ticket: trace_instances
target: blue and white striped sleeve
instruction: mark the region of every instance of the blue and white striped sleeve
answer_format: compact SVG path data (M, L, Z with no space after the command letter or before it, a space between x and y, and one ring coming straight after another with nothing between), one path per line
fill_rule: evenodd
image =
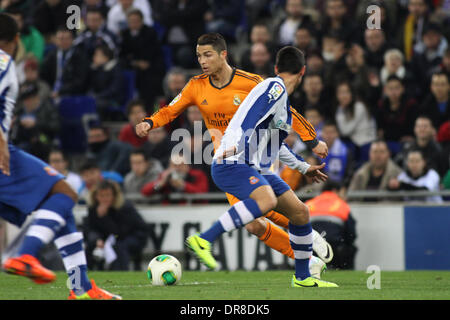
M290 168L299 170L302 174L306 173L310 166L302 157L296 154L283 142L280 149L279 153L279 157L280 161L287 165Z

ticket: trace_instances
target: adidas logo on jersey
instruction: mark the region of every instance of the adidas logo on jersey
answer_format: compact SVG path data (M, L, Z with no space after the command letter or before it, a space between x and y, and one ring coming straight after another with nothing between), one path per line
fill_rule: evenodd
M204 99L201 104L202 105L208 105L208 103L206 99Z

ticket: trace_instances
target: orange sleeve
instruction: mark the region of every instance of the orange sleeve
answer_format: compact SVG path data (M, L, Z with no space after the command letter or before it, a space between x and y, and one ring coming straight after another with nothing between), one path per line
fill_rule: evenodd
M316 132L314 128L308 120L307 120L291 106L290 109L292 113L293 118L292 123L292 127L295 132L299 135L302 141L306 143L309 147L314 148L318 142L316 138Z
M192 78L186 85L180 93L174 98L170 104L161 108L152 115L143 119L143 121L151 122L152 128L156 128L164 126L171 122L181 114L185 110L190 106L195 105L195 88L194 81Z

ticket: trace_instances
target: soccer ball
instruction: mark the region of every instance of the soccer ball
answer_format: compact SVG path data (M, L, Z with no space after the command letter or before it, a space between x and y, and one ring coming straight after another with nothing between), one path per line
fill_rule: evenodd
M166 254L162 254L155 257L151 260L148 266L147 275L153 286L158 286L175 285L181 280L182 272L181 263L174 257L170 255Z

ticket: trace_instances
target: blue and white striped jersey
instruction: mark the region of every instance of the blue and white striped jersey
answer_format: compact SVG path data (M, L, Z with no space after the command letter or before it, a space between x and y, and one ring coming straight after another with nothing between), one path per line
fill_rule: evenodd
M11 123L14 108L18 92L18 82L16 74L15 65L12 57L0 49L0 126L7 139Z
M231 161L239 163L245 163L253 166L262 172L268 171L278 156L282 162L286 163L290 167L305 172L309 167L300 156L295 155L283 142L291 130L292 118L288 96L283 80L279 77L272 77L263 81L253 88L237 110L229 124L221 141L220 146L216 152L214 158L216 160L220 158L225 152L235 149L234 153L226 158L226 162Z

